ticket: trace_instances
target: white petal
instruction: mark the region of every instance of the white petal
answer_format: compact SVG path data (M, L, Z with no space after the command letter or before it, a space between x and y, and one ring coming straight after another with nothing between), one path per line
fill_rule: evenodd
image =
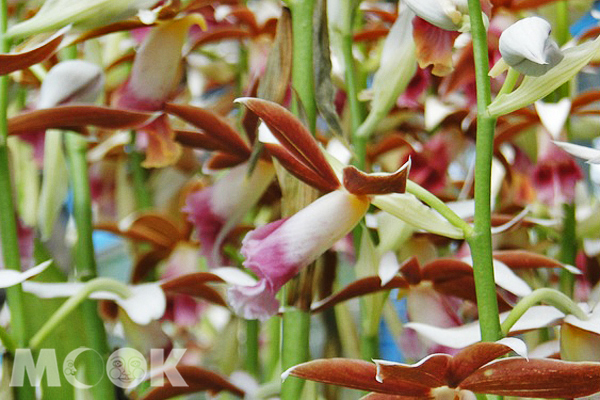
M504 60L511 66L525 58L540 64L547 64L545 57L544 52L545 43L549 36L551 31L551 24L539 17L529 17L518 21L503 31L500 37L499 46L500 51Z
M547 103L540 100L540 101L535 102L535 108L542 123L555 140L558 138L566 122L571 110L571 100L568 98L564 98L556 103Z
M152 321L161 318L164 314L166 307L166 297L161 287L156 283L144 284L131 287L133 294L125 299L118 297L115 298L116 303L125 310L132 321L140 325L146 325ZM94 298L93 294L91 297Z
M24 272L8 269L0 270L0 288L5 288L13 286L22 283L26 280L39 274L45 270L52 262L52 260L48 260L36 266L31 268Z
M253 286L257 283L256 279L251 276L238 268L230 267L222 267L218 268L210 269L210 272L218 276L222 279L227 283L240 286Z
M352 154L348 148L341 141L336 138L332 138L327 144L326 151L334 157L343 164L348 165L352 157Z
M541 306L534 306L528 309L518 321L513 326L510 330L510 332L524 332L554 325L566 315L552 306L539 305ZM501 321L504 321L508 315L508 312L502 314Z
M381 280L381 285L383 286L390 282L397 274L399 270L400 265L394 252L389 251L381 256L379 267L378 274Z
M459 29L459 25L455 24L446 11L442 1L438 0L406 0L406 3L411 10L421 18L438 27L446 30L455 31Z
M62 103L82 102L89 103L94 102L101 90L104 84L104 75L102 69L97 65L87 61L79 60L67 60L57 64L50 70L42 83L40 91L40 97L38 103L38 108L48 108L56 106Z
M570 154L576 157L581 158L585 160L590 163L596 164L600 164L600 150L593 148L574 144L566 142L553 141L555 144Z
M506 264L494 259L493 261L494 271L494 278L497 285L510 292L520 297L526 296L532 292L530 286L522 279L515 274ZM470 257L466 257L461 260L472 266L472 261Z
M263 143L277 144L281 144L278 140L273 134L266 124L265 124L261 122L258 129L258 140ZM234 102L238 102L239 98Z
M537 346L531 351L529 353L530 358L549 358L554 355L560 353L560 344L559 340L550 340L552 341L545 342Z
M496 343L504 345L511 348L513 351L522 357L527 358L528 356L527 345L520 339L512 337L506 337L494 342Z
M481 341L481 335L478 321L461 326L452 328L442 328L426 324L415 322L410 322L404 325L407 328L413 329L418 333L428 339L443 346L444 346L456 349L460 349Z

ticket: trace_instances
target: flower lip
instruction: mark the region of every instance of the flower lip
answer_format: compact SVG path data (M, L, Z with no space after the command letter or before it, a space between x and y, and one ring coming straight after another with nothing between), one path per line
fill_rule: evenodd
M555 41L550 37L551 25L546 21L539 17L528 17L518 21L505 30L500 37L499 45L499 49L503 59L506 63L524 75L539 76L543 75L561 61L564 57Z

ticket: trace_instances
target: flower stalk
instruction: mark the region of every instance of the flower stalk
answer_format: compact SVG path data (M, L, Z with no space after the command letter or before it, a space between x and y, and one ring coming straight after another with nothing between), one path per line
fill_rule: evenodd
M543 302L551 305L568 314L572 314L580 320L585 321L589 319L585 312L565 294L550 288L542 288L537 289L527 296L521 299L511 311L506 319L502 322L502 331L505 336L508 333L512 327L529 308L538 303Z
M20 256L19 252L15 209L12 194L12 186L9 166L7 142L8 134L8 118L7 120L9 79L8 75L1 75L0 80L0 226L3 260L5 267L19 271L21 270ZM12 337L16 346L25 348L30 336L26 323L24 297L21 285L17 285L6 289L7 300L11 316ZM8 5L7 0L0 0L0 53L8 53L10 49L10 41L6 35L8 24ZM35 398L35 389L27 383L16 389L16 398L20 400ZM10 343L6 337L3 343Z
M477 123L476 146L475 185L475 207L474 230L467 238L472 254L477 303L481 325L481 336L484 341L496 341L502 337L501 331L493 270L491 231L491 169L493 150L494 131L496 120L485 113L491 101L491 92L488 74L489 70L489 63L486 31L482 15L480 0L468 0L475 66L477 94Z
M309 131L314 133L316 128L316 110L313 68L313 17L315 6L315 0L290 0L288 4L291 10L292 26L293 63L292 72L292 86L297 94L297 99L293 104L293 112L297 115L304 114ZM281 368L285 369L309 359L310 326L311 316L309 311L284 305L285 309L282 318ZM291 215L290 211L296 211L309 204L312 200L313 189L294 179L288 179L289 185L285 185L282 206L286 214ZM299 379L291 379L282 382L281 395L281 400L293 400L301 397L304 381ZM284 287L283 298L285 303L289 291L296 282L292 282ZM310 272L310 267L296 279L302 279L302 275ZM295 191L299 191L293 196L289 195Z

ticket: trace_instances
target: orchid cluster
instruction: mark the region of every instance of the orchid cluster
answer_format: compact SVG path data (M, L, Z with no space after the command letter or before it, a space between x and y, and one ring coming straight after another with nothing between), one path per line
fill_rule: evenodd
M273 399L475 399L485 395L521 398L581 398L600 394L600 226L598 222L600 101L600 33L595 2L554 0L47 0L38 2L0 1L0 332L0 397L21 400L218 398ZM148 360L143 374L136 365L120 365L130 384L116 381L104 360L134 349ZM57 386L49 377L48 350L69 375ZM24 384L14 385L24 350L41 359L26 367ZM83 348L101 357L99 363L87 357L68 359L74 350ZM86 385L70 385L74 376Z

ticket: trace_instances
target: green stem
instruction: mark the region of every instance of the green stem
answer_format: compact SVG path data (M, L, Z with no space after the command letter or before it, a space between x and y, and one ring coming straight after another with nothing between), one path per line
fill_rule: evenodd
M310 313L294 308L284 311L283 318L282 357L282 368L284 371L295 365L305 362L309 359L309 349ZM288 377L282 384L281 400L295 400L300 399L303 386L304 380L298 378Z
M132 131L131 136L131 150L129 153L129 162L134 189L134 191L136 198L137 209L141 211L151 209L153 205L152 202L152 197L146 182L147 175L147 171L142 165L144 158L144 154L135 149L135 131Z
M75 263L75 273L79 281L87 281L96 277L96 262L92 235L93 231L90 185L88 173L87 154L88 140L73 132L66 132L65 139L73 193L73 211L77 232L77 237ZM89 346L107 359L109 349L104 325L97 312L97 304L93 301L86 301L81 304L81 308L84 320L84 329ZM99 368L100 366L92 362L88 367L90 376L104 376L98 384L90 389L94 398L115 399L115 392L112 384Z
M254 377L258 379L260 376L259 347L259 331L260 325L258 320L247 320L246 323L246 367L246 371Z
M313 18L315 6L315 0L289 0L292 23L292 37L293 52L292 85L298 96L298 102L293 102L293 110L296 115L304 113L309 130L314 133L316 128L316 110L313 68ZM294 365L307 361L309 357L309 336L311 316L309 312L293 307L287 307L283 314L282 348L281 352L282 366L284 370ZM282 384L281 399L286 400L300 399L304 381L297 378L286 379ZM309 202L299 205L303 198L287 198L286 202L303 207ZM292 204L284 204L284 208L289 208Z
M58 325L93 293L99 291L108 291L117 294L119 297L126 298L131 295L131 291L128 286L112 279L106 278L96 278L87 282L80 291L65 301L61 306L32 338L29 343L31 349L37 349L44 340Z
M508 70L506 78L503 84L503 85L498 93L498 96L510 93L513 89L520 75L518 71L511 67L509 67Z
M8 75L2 75L0 79L0 233L0 239L2 247L3 261L6 268L20 271L21 267L18 243L17 226L12 191L7 142L8 135L7 114L9 100L8 96L9 82ZM17 347L24 348L29 340L30 333L27 326L23 291L21 285L16 285L6 289L7 300L11 318L11 332ZM0 0L0 52L9 53L11 45L10 41L5 35L8 25L8 7L7 0ZM16 388L16 399L26 400L35 398L35 389L30 385L25 383L24 387Z
M269 340L267 349L266 364L266 374L265 376L267 381L274 378L274 376L278 369L280 357L281 331L281 319L279 316L275 316L267 321L267 328Z
M313 22L314 0L293 0L289 1L292 19L293 53L292 85L298 96L306 116L308 127L311 132L315 132L316 122L316 112L315 93L313 71ZM296 115L299 115L299 108L298 104L294 103L293 108Z
M576 229L575 208L575 204L563 204L563 227L560 245L560 261L566 264L573 265L575 264L577 250ZM563 269L560 274L560 280L559 285L561 292L562 292L571 297L573 296L575 280L574 274L565 269Z
M476 77L477 99L477 123L476 146L475 185L475 206L474 231L467 238L472 254L477 303L479 315L481 333L483 341L496 341L502 337L500 326L492 259L491 221L491 168L493 152L493 140L496 120L486 116L486 110L491 101L490 81L488 76L489 68L488 50L486 30L483 21L480 0L468 0Z
M345 69L346 92L350 111L350 116L352 137L352 141L355 154L354 164L358 168L364 171L366 158L366 148L367 138L363 136L358 136L357 132L365 117L365 108L363 103L359 101L358 97L359 89L359 83L356 71L356 66L353 54L353 37L352 32L345 32L342 36L342 52ZM353 18L354 11L347 5L348 11L353 15L347 16L351 21Z
M435 210L453 225L463 231L466 237L473 235L473 227L461 218L441 200L436 196L427 190L411 180L407 180L406 191L407 192L412 194L430 207Z
M589 319L588 315L574 302L566 295L554 289L548 288L541 288L535 290L527 296L521 299L511 311L506 319L502 324L502 331L505 336L508 333L512 327L523 315L527 310L537 303L544 302L549 304L557 308L567 314L571 314L581 320L585 321Z
M0 326L0 341L5 348L9 353L14 354L15 351L17 347L17 345L13 338L10 335L4 328L5 327Z

